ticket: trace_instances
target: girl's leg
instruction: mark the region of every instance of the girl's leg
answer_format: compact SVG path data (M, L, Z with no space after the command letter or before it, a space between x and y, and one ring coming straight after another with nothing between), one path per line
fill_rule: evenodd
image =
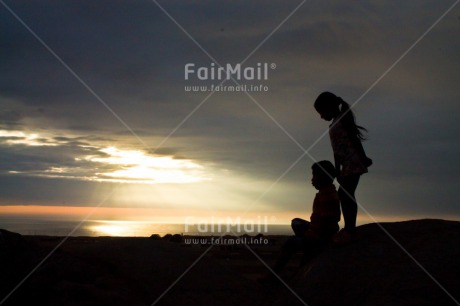
M357 203L355 197L355 191L359 182L360 175L352 175L348 176L341 177L340 182L340 187L338 191L339 196L343 215L344 216L345 230L350 233L354 233L356 227L357 209Z

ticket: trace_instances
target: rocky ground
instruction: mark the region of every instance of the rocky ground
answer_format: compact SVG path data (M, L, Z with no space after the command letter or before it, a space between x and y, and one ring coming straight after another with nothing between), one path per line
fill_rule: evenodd
M0 229L0 301L0 305L153 305L241 305L457 305L460 300L460 222L437 220L418 220L394 223L370 224L358 227L358 241L346 246L329 248L306 266L298 268L300 254L293 258L292 263L281 276L285 283L278 282L262 285L256 280L269 272L265 264L272 265L282 244L286 237L276 236L263 237L269 241L269 245L252 245L250 250L244 246L200 245L188 245L175 239L103 237L71 237L63 243L49 256L50 252L62 242L63 237L23 236Z

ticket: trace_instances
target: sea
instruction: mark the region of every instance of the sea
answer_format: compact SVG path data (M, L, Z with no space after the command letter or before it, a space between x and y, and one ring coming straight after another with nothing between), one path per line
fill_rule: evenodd
M64 236L89 236L93 237L106 236L133 237L148 237L154 234L162 236L169 234L180 234L194 236L214 236L229 233L240 235L246 234L251 235L256 235L260 233L264 235L292 235L292 230L290 225L278 224L240 224L242 225L212 224L189 225L183 224L169 224L138 221L96 220L77 221L27 218L12 218L0 217L0 229L3 229L25 235Z

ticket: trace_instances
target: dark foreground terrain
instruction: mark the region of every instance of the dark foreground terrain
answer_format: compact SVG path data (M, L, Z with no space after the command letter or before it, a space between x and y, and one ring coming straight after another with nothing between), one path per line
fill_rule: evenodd
M460 222L437 220L417 220L397 223L369 224L358 227L358 240L350 245L339 247L331 246L305 267L297 268L300 254L296 256L282 277L286 284L279 282L268 285L260 285L257 279L270 271L264 264L272 265L282 244L286 237L276 236L264 237L269 241L269 245L250 245L251 251L245 245L231 246L215 245L211 247L199 244L193 245L168 239L101 237L71 237L50 254L62 241L64 237L23 236L0 229L0 301L1 305L150 305L223 305L393 305L459 305L460 297Z

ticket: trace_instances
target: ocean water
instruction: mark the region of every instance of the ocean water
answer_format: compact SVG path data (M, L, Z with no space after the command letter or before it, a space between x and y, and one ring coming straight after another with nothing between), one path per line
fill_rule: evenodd
M167 234L202 235L221 235L225 233L230 233L231 230L238 235L246 234L253 235L260 233L267 235L291 235L292 231L289 225L266 225L255 224L237 225L230 227L225 224L220 225L216 224L187 225L183 224L163 224L147 222L127 221L99 220L89 220L84 222L76 221L51 220L27 218L0 218L0 228L4 229L24 235L71 236L90 236L94 237L101 236L148 237L153 234L159 234L161 237Z

